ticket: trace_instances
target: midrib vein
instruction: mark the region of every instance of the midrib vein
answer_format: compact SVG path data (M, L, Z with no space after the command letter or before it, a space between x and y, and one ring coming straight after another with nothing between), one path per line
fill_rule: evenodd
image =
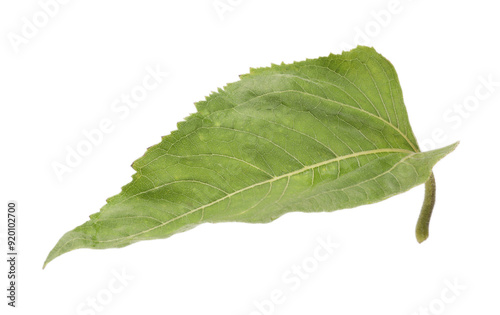
M348 159L366 155L384 153L399 153L414 154L415 152L409 150L393 148L388 148L384 149L379 149L359 152L335 158L307 166L295 171L278 176L269 179L243 188L228 194L210 203L194 209L164 222L163 223L149 229L124 237L102 241L93 241L97 243L103 243L119 241L132 238L149 232L162 227L177 220L218 203L235 195L251 189L255 187L274 182L284 178L289 178L300 173L329 164Z

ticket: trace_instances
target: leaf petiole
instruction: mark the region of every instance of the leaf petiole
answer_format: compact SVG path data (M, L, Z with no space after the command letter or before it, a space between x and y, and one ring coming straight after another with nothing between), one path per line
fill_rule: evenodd
M416 229L416 237L418 242L421 243L427 239L429 235L429 225L435 203L436 197L436 186L435 177L432 171L429 178L425 184L425 196L423 205L417 222Z

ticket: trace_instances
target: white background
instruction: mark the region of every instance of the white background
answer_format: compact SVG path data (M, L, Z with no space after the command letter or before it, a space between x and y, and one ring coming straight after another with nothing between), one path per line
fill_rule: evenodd
M12 198L19 202L20 289L17 309L7 308L4 288L0 298L0 314L413 314L471 314L500 314L499 202L498 129L500 84L488 90L483 80L500 81L499 8L495 1L367 1L294 1L286 0L221 1L233 10L218 13L212 1L113 1L68 1L46 20L38 1L2 1L0 8L1 204L1 257L5 257L6 204ZM460 139L460 147L435 167L439 194L428 241L419 246L414 237L414 228L423 197L422 186L378 204L332 213L287 215L268 225L233 223L205 225L164 240L143 242L121 249L73 251L58 258L42 270L43 261L62 234L82 223L132 179L131 163L176 127L176 123L195 110L193 103L252 68L328 55L358 43L371 45L392 62L399 74L412 127L422 146L443 146ZM80 163L59 180L52 167L54 162L64 162L68 148L75 148L84 138L83 131L97 128L102 118L112 120L114 128ZM114 100L140 86L149 66L170 73L126 118L110 108ZM293 288L281 278L295 266L311 262L319 238L330 239L341 245ZM26 38L21 31L34 16L39 18L37 32ZM277 289L284 294L279 305L269 306L270 295ZM118 283L115 274L124 271L133 279ZM7 285L6 270L0 275L1 288ZM96 297L98 313L87 304ZM267 312L258 311L256 304L265 305ZM109 293L110 283L121 292ZM448 289L453 282L460 284L455 291Z

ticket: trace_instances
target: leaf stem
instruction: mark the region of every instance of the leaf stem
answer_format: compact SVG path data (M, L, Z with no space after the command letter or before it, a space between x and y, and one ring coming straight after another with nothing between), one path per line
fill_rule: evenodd
M431 175L425 184L425 197L424 201L418 220L416 227L416 237L418 242L421 243L427 239L429 235L429 225L436 198L436 184L434 175L431 171Z

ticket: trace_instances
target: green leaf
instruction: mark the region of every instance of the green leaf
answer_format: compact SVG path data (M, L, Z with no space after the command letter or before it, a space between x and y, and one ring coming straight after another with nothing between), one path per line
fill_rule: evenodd
M427 228L434 201L435 188L431 167L455 148L457 144L425 153L421 153L409 122L397 74L391 63L371 48L359 47L348 52L289 64L273 65L267 68L253 69L239 81L228 85L196 105L198 112L178 124L178 130L163 138L160 143L148 149L144 156L133 163L136 172L131 183L124 186L121 193L107 200L107 204L87 222L64 235L47 257L45 265L59 255L78 248L100 249L125 246L139 241L165 238L204 223L235 221L254 223L270 222L291 211L311 212L330 211L374 203L406 191L429 180L426 198L417 230L417 238L422 242L427 236Z

